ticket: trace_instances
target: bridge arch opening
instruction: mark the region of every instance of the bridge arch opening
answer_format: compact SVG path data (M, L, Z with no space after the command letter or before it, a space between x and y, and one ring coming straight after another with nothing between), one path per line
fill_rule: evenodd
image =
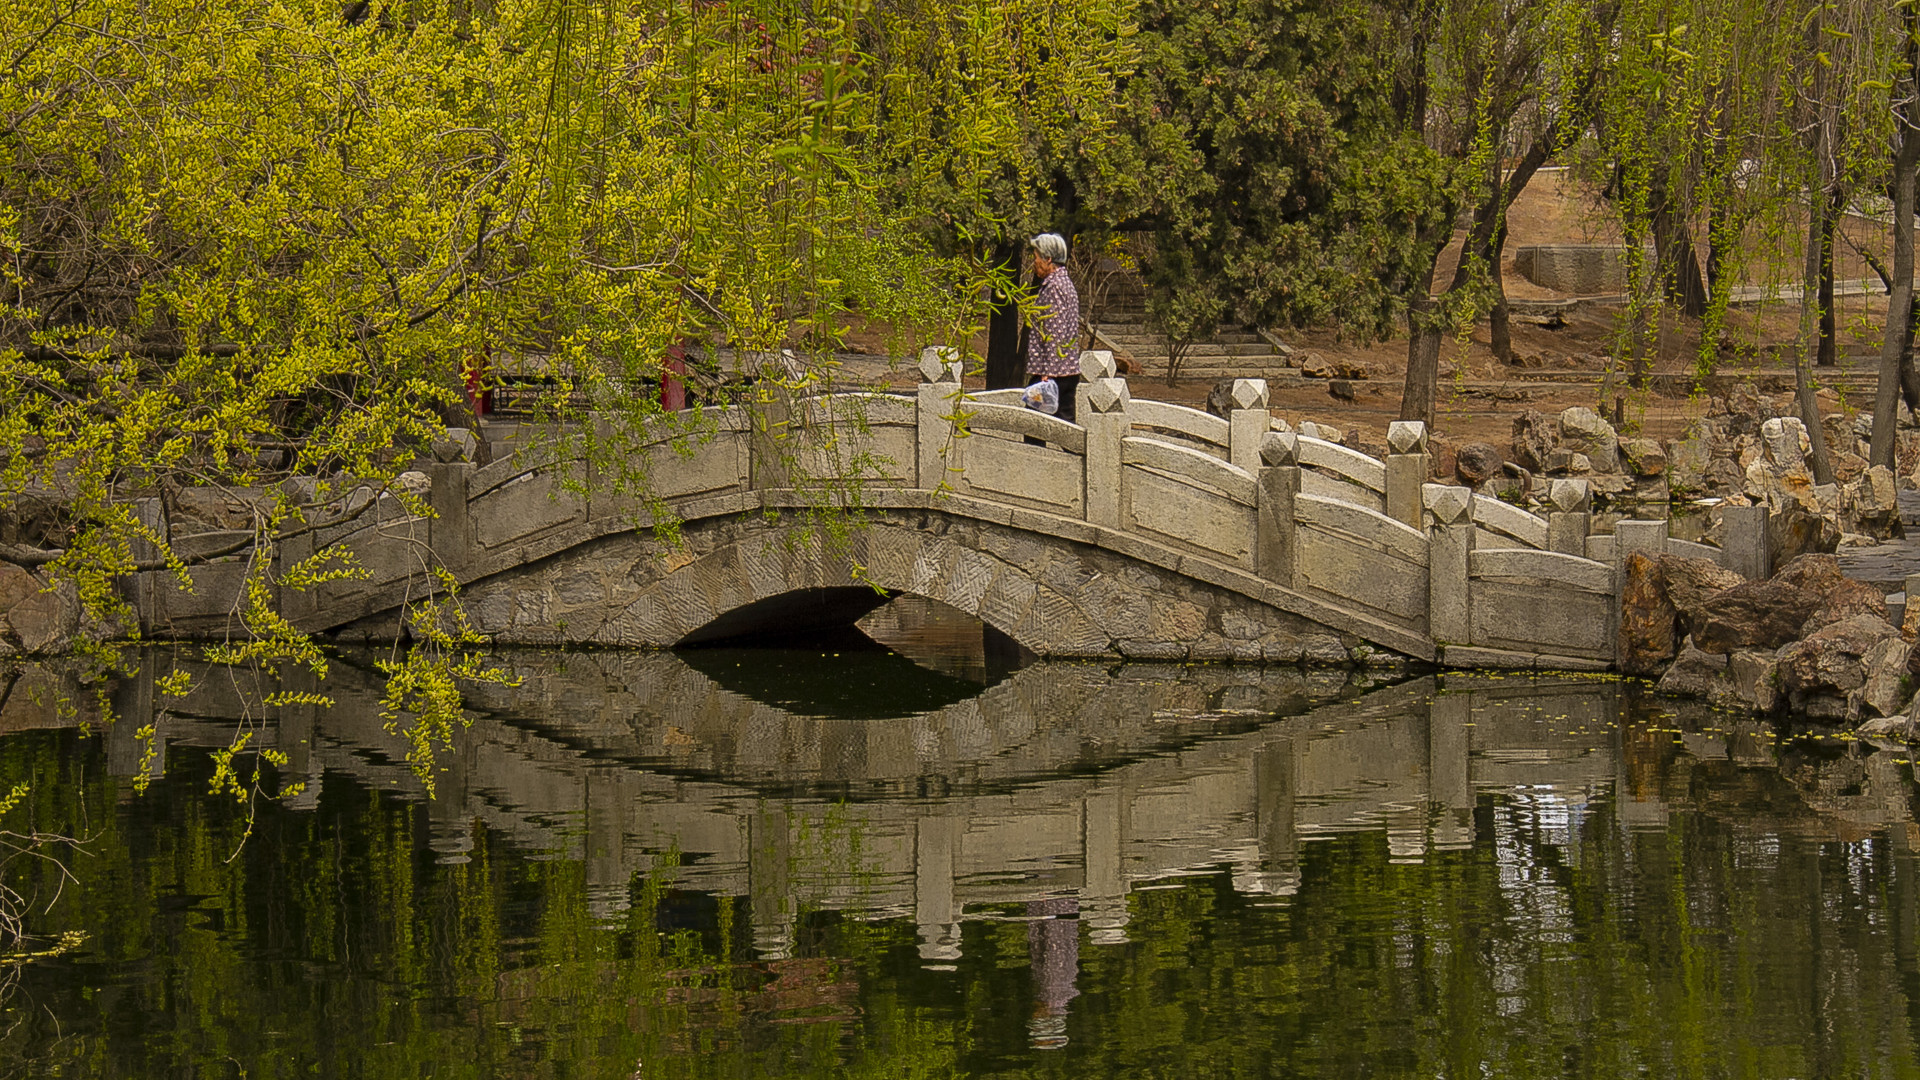
M970 613L933 599L906 592L885 593L863 586L800 589L755 601L724 613L682 638L676 645L690 653L710 649L820 649L847 652L875 649L896 653L923 668L981 685L994 683L1038 658L1008 635Z

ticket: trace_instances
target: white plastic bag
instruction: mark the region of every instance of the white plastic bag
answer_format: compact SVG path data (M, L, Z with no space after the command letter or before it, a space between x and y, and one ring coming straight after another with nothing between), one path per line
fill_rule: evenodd
M1056 415L1060 405L1059 388L1057 382L1051 378L1044 378L1026 388L1023 395L1023 404L1028 408L1049 415Z

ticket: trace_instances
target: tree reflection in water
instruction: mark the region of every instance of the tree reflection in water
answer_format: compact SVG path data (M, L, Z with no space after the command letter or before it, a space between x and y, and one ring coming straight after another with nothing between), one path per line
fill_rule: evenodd
M1378 689L1283 669L1038 664L992 682L974 696L901 717L862 701L863 719L794 715L666 654L531 654L509 658L529 679L519 696L477 699L485 711L426 803L377 720L372 681L317 716L287 710L260 734L311 787L295 805L266 807L244 847L238 808L207 796L195 744L225 745L236 705L215 686L156 718L174 766L144 797L130 795L127 723L96 737L8 705L0 767L34 789L6 823L92 836L74 886L37 919L37 932L90 931L83 953L26 968L7 1005L0 1063L15 1075L482 1076L1324 1076L1919 1076L1913 785L1906 754L1826 739L1780 744L1766 727L1646 698L1630 683L1449 676ZM137 682L120 690L123 709L152 701Z

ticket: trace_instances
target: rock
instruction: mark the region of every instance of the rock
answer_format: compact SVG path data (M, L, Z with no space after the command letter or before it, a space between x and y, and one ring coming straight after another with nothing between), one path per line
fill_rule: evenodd
M1533 472L1543 472L1549 470L1549 458L1556 448L1556 434L1553 420L1541 412L1529 410L1514 419L1512 445L1514 460L1523 467Z
M429 496L431 489L430 477L423 471L406 471L395 476L388 486L389 490L423 499Z
M1883 658L1887 654L1874 648L1883 641L1898 640L1898 631L1884 620L1866 616L1854 616L1823 628L1804 640L1793 643L1780 651L1779 660L1782 686L1796 696L1796 705L1804 698L1821 695L1846 696L1866 685L1865 657L1871 652ZM1903 672L1908 655L1901 640L1900 667Z
M1728 493L1738 489L1743 478L1741 467L1735 461L1725 458L1717 458L1708 465L1704 482L1704 491L1716 493Z
M1210 389L1205 404L1205 412L1226 420L1234 409L1232 390L1236 379L1230 377L1217 380Z
M1845 530L1881 539L1886 539L1903 536L1898 503L1898 484L1892 471L1883 466L1874 466L1842 491L1842 523Z
M1668 459L1665 451L1657 441L1651 439L1637 438L1619 441L1619 453L1634 476L1645 478L1658 477L1667 471Z
M1305 663L1315 665L1344 665L1349 662L1350 656L1348 648L1332 635L1322 634L1309 636L1305 639L1302 659Z
M1329 380L1328 386L1329 394L1335 399L1351 403L1357 400L1358 393L1354 381L1341 378Z
M1842 485L1850 485L1864 475L1868 470L1868 463L1865 457L1850 450L1833 455L1831 464L1836 482Z
M49 581L41 575L12 564L0 563L0 656L55 653L66 650L79 628L80 607L76 590L70 582L61 582L49 588Z
M1707 491L1709 469L1713 462L1713 443L1705 425L1700 425L1687 438L1671 442L1666 446L1667 476L1672 489L1678 494L1698 494Z
M1734 696L1743 703L1760 713L1772 713L1782 699L1776 652L1735 651L1729 658L1728 676Z
M1685 648L1656 684L1661 693L1719 699L1732 695L1732 685L1728 675L1729 662L1727 657L1704 652L1696 648Z
M1708 652L1729 653L1739 649L1774 649L1795 640L1802 625L1821 605L1824 597L1795 587L1776 578L1768 581L1746 582L1708 597L1701 606L1701 615L1693 635L1697 647Z
M442 463L451 463L465 461L475 461L478 450L478 440L471 430L463 428L447 428L444 433L444 437L433 442L432 450L435 460Z
M1692 633L1702 621L1706 602L1711 596L1745 583L1743 576L1708 559L1664 554L1658 557L1659 578L1667 601L1677 612L1685 632Z
M1618 438L1614 427L1592 409L1584 407L1571 407L1561 412L1558 423L1562 447L1573 452L1586 454L1594 470L1611 473L1618 470Z
M1373 373L1369 365L1358 359L1329 357L1319 354L1308 354L1301 362L1301 375L1312 378L1360 380L1370 378Z
M1659 561L1638 551L1627 556L1618 631L1619 667L1624 674L1644 676L1652 675L1673 659L1679 644L1679 612L1669 599Z
M1767 408L1756 387L1750 384L1742 384L1734 387L1725 398L1725 407L1730 429L1734 434L1751 434L1758 430L1762 414Z
M1776 470L1802 468L1805 463L1805 454L1810 445L1804 425L1797 417L1774 417L1761 424L1759 432L1765 460Z
M1774 506L1769 515L1768 526L1772 561L1777 565L1806 553L1829 553L1838 549L1841 531L1837 521L1796 503Z
M1591 492L1597 497L1617 498L1626 494L1634 489L1635 483L1630 477L1620 473L1606 473L1596 472L1587 477Z
M1456 453L1456 473L1462 481L1476 488L1487 480L1500 473L1504 462L1500 452L1489 443L1475 442L1460 447Z
M1563 472L1574 475L1584 475L1592 472L1592 464L1587 455L1564 450L1555 450L1549 454L1548 463L1550 471Z
M1862 722L1855 729L1856 734L1866 738L1882 738L1905 742L1911 740L1913 729L1912 718L1904 713L1896 715L1877 717Z
M1860 691L1860 701L1865 708L1882 717L1895 716L1905 699L1903 693L1912 646L1898 636L1882 639L1861 657L1866 679Z
M1825 597L1829 593L1847 580L1837 559L1829 554L1808 554L1797 557L1781 566L1775 571L1772 580Z
M1861 581L1844 579L1827 593L1820 608L1815 611L1802 626L1800 636L1806 637L1825 627L1858 615L1869 615L1886 622L1888 616L1886 599L1880 588Z

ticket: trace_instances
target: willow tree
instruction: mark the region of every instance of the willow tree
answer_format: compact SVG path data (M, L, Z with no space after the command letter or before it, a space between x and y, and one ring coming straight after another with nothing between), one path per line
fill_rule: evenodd
M1920 182L1920 2L1900 0L1884 12L1890 22L1891 64L1886 81L1890 99L1889 152L1887 156L1891 217L1891 272L1882 274L1889 294L1888 311L1882 339L1869 459L1872 464L1895 468L1895 426L1902 395L1910 409L1920 409L1920 379L1914 379L1913 347L1916 327L1914 278L1915 268L1914 229L1916 187Z
M1096 113L1106 69L1068 70L1093 54L1068 48L1088 24L1117 40L1123 7L1028 2L947 12L975 36L941 40L909 10L856 2L596 5L579 0L507 0L489 5L281 0L212 5L153 0L132 10L109 0L29 0L0 9L0 154L0 505L7 509L0 558L80 597L95 639L134 635L117 586L133 570L169 567L184 581L193 563L237 553L247 559L248 599L214 658L276 674L297 666L324 677L325 655L276 613L275 594L359 570L334 547L289 567L278 560L283 540L374 506L358 489L428 512L404 473L467 414L462 372L510 365L552 379L559 392L542 404L553 434L576 432L586 408L609 419L586 449L611 465L667 422L648 386L677 346L728 347L745 356L791 349L790 361L745 372L759 384L748 404L819 389L848 311L894 325L904 344L959 341L980 322L988 271L977 258L931 247L919 208L888 197L898 177L1026 168L1019 92L966 91L968 67L1050 75ZM460 724L460 680L487 676L477 638L462 629L451 579L429 571L413 594L410 641L391 661L390 721L414 737L419 766ZM156 499L176 522L210 493L240 509L232 544L189 554L136 501ZM1011 62L1059 47L1059 69ZM649 478L614 469L620 483L644 496ZM820 492L828 514L858 494ZM955 205L988 196L963 184ZM889 42L923 59L895 62Z
M1497 267L1504 241L1507 209L1557 148L1586 122L1600 57L1609 45L1615 4L1565 0L1457 0L1449 4L1418 3L1382 5L1401 26L1396 98L1400 130L1426 153L1427 198L1434 208L1400 240L1408 252L1399 275L1387 279L1404 309L1409 341L1401 418L1435 423L1440 349L1446 333L1460 331L1500 301ZM1450 244L1462 209L1471 210L1471 222L1449 285L1437 294L1432 289L1443 250Z

